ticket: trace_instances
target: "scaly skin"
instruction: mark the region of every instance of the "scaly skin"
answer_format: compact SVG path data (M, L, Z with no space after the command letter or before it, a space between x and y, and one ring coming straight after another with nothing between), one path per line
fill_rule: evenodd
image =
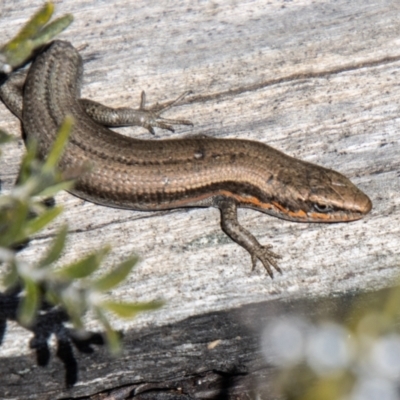
M165 140L140 140L124 136L110 130L105 126L137 125L144 126L152 132L154 126L172 130L172 124L190 124L189 120L165 120L153 109L144 109L144 96L140 109L112 109L88 100L80 99L80 88L83 69L81 56L69 42L55 41L36 58L29 70L22 93L18 86L22 80L21 76L11 77L0 89L0 95L5 103L21 120L26 139L32 137L38 141L40 157L46 157L59 128L66 115L72 115L75 121L69 144L60 164L61 169L77 168L90 163L91 169L78 179L72 193L89 201L108 206L139 210L156 210L186 207L217 207L221 210L222 228L235 241L242 246L251 254L254 266L257 259L261 260L268 273L273 276L271 266L280 271L276 261L279 256L271 251L269 246L263 246L245 229L237 222L237 207L248 207L284 219L303 222L345 222L360 219L370 211L372 206L370 199L344 176L332 170L293 158L262 143L248 140L218 139L208 137Z

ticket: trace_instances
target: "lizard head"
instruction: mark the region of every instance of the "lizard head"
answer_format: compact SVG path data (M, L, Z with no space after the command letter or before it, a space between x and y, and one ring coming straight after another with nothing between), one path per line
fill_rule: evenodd
M369 213L372 207L371 200L346 177L335 171L313 164L302 162L292 172L285 170L285 179L277 178L274 186L276 195L265 203L261 203L261 208L265 208L265 212L284 219L300 222L345 222L359 219Z
M305 206L307 214L311 221L324 222L343 222L357 220L369 213L372 207L372 203L368 196L352 183L349 179L337 172L332 170L321 167L314 169L309 181L308 194L305 198Z

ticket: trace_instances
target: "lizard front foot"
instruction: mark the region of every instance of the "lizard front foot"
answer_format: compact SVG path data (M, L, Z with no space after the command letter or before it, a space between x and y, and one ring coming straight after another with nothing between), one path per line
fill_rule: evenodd
M270 250L273 247L270 245L266 245L264 246L260 245L255 249L253 248L250 252L252 259L252 270L253 272L256 266L257 260L260 260L270 277L273 278L273 272L271 266L276 269L279 273L283 273L278 265L277 260L283 258L279 254L275 253Z
M276 261L282 257L270 250L273 246L267 245L262 246L252 234L239 224L237 217L237 203L234 199L227 197L221 197L214 200L216 206L218 206L221 212L221 226L224 232L233 240L249 252L252 258L252 270L254 270L257 260L260 260L271 278L273 278L273 272L271 267L275 268L278 272L282 273Z
M142 91L141 96L141 101L140 106L138 111L143 113L141 124L144 128L148 129L151 134L155 135L154 127L156 127L174 132L174 129L172 125L194 125L191 121L183 119L170 119L162 118L160 115L167 110L171 108L176 104L183 98L191 92L185 92L173 101L162 106L156 105L146 109L146 95L144 91Z
M190 92L186 92L173 101L164 105L157 104L146 109L146 96L144 90L141 94L141 100L139 108L135 109L126 107L112 108L88 99L80 99L79 102L88 116L94 121L104 126L112 127L129 126L141 126L147 129L151 134L155 134L154 127L165 129L174 132L173 125L193 125L193 122L183 119L168 119L160 117L162 113L171 108Z

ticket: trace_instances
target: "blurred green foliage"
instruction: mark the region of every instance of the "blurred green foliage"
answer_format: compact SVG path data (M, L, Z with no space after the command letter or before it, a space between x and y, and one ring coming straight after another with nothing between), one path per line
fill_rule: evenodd
M58 162L68 141L68 137L74 120L70 117L63 124L48 156L43 163L36 158L36 145L30 141L27 146L27 152L22 162L18 183L9 194L0 195L0 261L5 272L2 284L5 291L19 284L23 289L23 295L18 313L20 324L28 326L33 323L43 300L64 308L77 329L84 329L83 317L89 309L104 327L109 347L112 353L118 353L121 347L119 336L113 331L108 315L113 314L121 318L133 318L137 313L159 308L162 304L158 302L141 303L117 302L104 295L124 281L138 260L134 254L109 272L99 277L93 277L110 250L109 246L93 252L82 259L67 265L55 267L54 265L60 258L65 248L67 236L67 227L62 225L45 255L35 262L29 263L20 260L13 248L52 223L63 210L61 206L49 208L44 205L42 199L54 195L61 190L67 190L73 187L73 180L65 180L63 175L72 176L68 171L61 172L57 168ZM5 142L11 138L2 131L0 141ZM73 171L77 174L85 171Z
M31 57L36 49L50 41L54 37L69 26L73 20L73 16L69 14L63 16L49 23L48 23L54 11L54 5L50 2L44 5L24 26L18 34L9 42L0 48L0 72L9 73L15 68L21 65Z
M29 263L21 259L14 249L51 224L63 211L61 206L49 208L44 205L43 198L51 197L63 190L72 189L76 177L85 172L85 168L64 171L60 171L57 166L65 148L73 125L73 117L67 117L60 129L57 137L46 159L42 162L37 156L37 144L31 141L27 143L27 152L22 161L17 185L7 194L0 195L0 266L2 270L2 290L8 290L17 286L22 287L22 296L18 313L18 319L22 325L29 326L33 324L43 301L65 309L76 329L84 330L83 316L90 310L104 328L110 351L115 354L121 350L120 336L115 332L110 321L111 313L121 318L131 318L140 312L154 310L162 306L162 302L135 303L114 301L106 296L108 292L124 281L139 259L134 254L109 272L99 277L95 274L109 251L109 247L94 251L82 259L64 266L54 265L59 262L66 245L68 226L62 226L55 236L46 254L40 259ZM35 49L46 43L70 24L73 19L71 15L64 16L48 24L53 12L54 7L52 3L46 3L31 19L14 38L0 49L0 71L8 73L29 59ZM13 139L0 129L0 145Z

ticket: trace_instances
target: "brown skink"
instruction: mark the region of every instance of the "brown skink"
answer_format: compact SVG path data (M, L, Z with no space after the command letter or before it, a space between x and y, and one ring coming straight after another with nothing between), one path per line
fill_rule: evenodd
M0 96L13 113L21 119L25 138L37 139L40 157L45 158L66 115L72 115L75 121L68 145L60 164L61 169L78 168L89 163L91 169L78 179L72 193L84 199L107 206L138 210L161 210L185 207L218 207L221 213L221 225L224 232L250 253L254 267L258 258L272 277L272 267L280 271L276 261L280 256L271 251L271 246L261 245L253 235L239 224L237 217L237 207L251 208L287 220L303 222L345 222L360 219L370 211L372 206L370 199L344 176L332 170L291 157L260 142L245 140L202 137L162 140L138 140L111 131L105 126L141 125L153 132L153 126L172 130L172 124L191 124L185 120L161 119L160 112L165 110L146 109L144 95L139 110L125 108L113 109L80 97L83 63L78 51L68 42L54 40L33 62L26 77L18 73L11 76L0 88Z

